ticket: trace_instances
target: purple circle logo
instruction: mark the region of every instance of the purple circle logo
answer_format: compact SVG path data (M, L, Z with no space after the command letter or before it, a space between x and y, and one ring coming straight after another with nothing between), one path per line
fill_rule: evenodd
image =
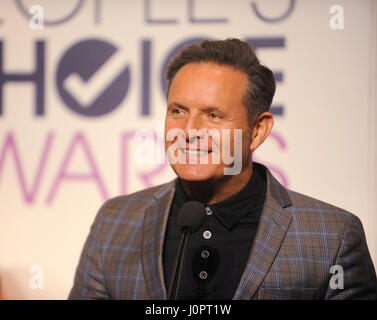
M58 92L65 104L73 111L82 115L94 117L104 115L112 111L119 106L128 92L130 81L130 68L121 50L110 43L99 39L91 39L78 42L67 50L61 59L58 66L56 79Z

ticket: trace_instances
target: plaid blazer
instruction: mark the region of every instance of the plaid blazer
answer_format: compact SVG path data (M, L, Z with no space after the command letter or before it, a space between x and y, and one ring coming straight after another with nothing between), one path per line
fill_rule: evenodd
M360 221L355 215L333 206L284 188L267 169L267 192L255 239L244 271L233 299L377 299L377 283L374 267L369 254L362 225ZM69 295L69 299L167 299L167 291L165 286L162 257L164 238L168 217L175 190L176 179L169 183L140 191L130 195L116 197L106 202L99 210L83 249L76 273L73 287ZM336 265L343 269L330 269Z

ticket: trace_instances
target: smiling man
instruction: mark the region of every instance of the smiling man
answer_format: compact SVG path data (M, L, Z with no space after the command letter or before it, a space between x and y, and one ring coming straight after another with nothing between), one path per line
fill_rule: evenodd
M169 64L167 72L168 85L166 123L165 127L167 156L177 177L173 182L109 200L100 209L84 247L76 273L75 282L70 294L70 299L167 299L167 290L172 284L172 277L181 235L178 226L178 212L190 200L200 201L205 207L206 217L202 226L188 240L177 293L179 299L377 299L377 281L360 220L354 215L341 209L284 188L263 165L252 162L253 152L266 140L273 126L273 115L268 112L275 92L275 83L272 72L261 64L248 44L237 39L228 39L219 41L207 41L184 48Z
M273 125L273 119L271 113L264 112L259 121L259 126L254 132L254 139L250 138L252 133L248 123L247 110L242 104L244 93L247 89L248 80L246 74L230 66L217 64L212 62L200 62L187 64L179 70L169 88L167 113L166 118L166 133L179 129L187 139L182 139L182 148L178 148L176 152L184 154L177 155L177 163L172 163L172 167L190 193L195 192L194 197L208 204L224 200L242 189L250 179L252 173L251 158L251 153L267 136ZM242 169L235 174L230 175L224 170L234 165L224 163L224 154L227 150L232 151L231 157L241 161ZM241 131L242 140L237 142L241 149L240 154L235 155L235 151L240 149L235 148L234 133L237 129ZM166 143L167 151L174 142L174 140ZM213 161L213 152L216 152L218 161ZM204 148L200 149L203 138L206 138ZM225 132L229 132L228 139L224 138ZM273 85L272 75L270 81ZM208 159L203 161L204 156ZM207 135L206 132L213 132Z

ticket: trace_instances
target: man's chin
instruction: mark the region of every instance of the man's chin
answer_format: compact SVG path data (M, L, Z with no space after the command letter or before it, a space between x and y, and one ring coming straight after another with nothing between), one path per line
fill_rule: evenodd
M182 180L189 182L203 182L211 180L212 177L203 177L197 176L193 177L193 176L178 175L178 177Z
M190 181L192 182L196 181L198 182L203 181L207 181L213 179L216 175L212 172L207 172L204 170L196 169L198 170L183 170L180 168L173 168L173 169L179 178L186 181Z

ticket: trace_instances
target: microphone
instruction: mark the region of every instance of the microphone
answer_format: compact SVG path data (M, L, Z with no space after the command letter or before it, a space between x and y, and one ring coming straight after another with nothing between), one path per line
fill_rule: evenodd
M168 300L176 300L178 294L183 263L185 251L188 239L191 234L196 232L203 224L206 216L205 211L204 205L197 201L187 201L182 207L179 212L178 217L178 226L182 234L179 246L174 269L170 286L168 293Z

